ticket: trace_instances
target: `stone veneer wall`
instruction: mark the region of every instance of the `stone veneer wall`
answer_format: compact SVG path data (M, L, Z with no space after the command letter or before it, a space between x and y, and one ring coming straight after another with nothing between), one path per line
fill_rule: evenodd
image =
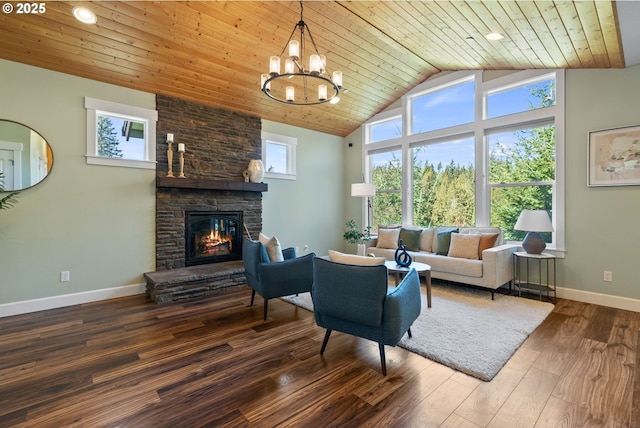
M156 107L158 112L156 152L158 177L165 177L168 171L166 134L174 133L173 153L173 171L178 181L179 166L177 144L184 143L186 147L184 167L185 177L192 178L240 182L244 181L243 174L251 159L261 159L261 118L210 107L162 95L156 95ZM194 210L243 211L245 224L252 237L256 237L262 228L262 192L251 192L168 188L156 188L156 271L185 267L185 212Z

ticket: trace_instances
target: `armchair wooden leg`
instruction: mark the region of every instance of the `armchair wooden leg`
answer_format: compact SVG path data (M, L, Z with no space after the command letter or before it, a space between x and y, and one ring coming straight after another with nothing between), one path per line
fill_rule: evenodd
M253 290L252 291L250 306L253 306L254 302L255 295L256 293L255 289Z
M332 330L327 329L323 342L320 353L322 355L324 352L330 336L332 331Z
M379 343L379 348L381 361L382 371L383 375L385 376L387 375L386 366L386 361L384 345L381 343Z
M264 299L264 309L263 320L266 320L267 318L267 317L268 299Z
M408 337L411 338L412 338L412 333L410 327L407 332L408 333Z

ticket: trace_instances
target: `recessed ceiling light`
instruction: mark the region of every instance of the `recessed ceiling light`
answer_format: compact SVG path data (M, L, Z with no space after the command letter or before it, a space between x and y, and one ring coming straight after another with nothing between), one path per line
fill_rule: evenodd
M331 103L329 104L335 104L339 103L340 99L337 95L336 97L332 98L329 102Z
M493 32L486 35L485 34L486 39L493 41L497 41L503 39L504 37L505 36L499 33Z
M74 7L72 10L73 16L79 21L86 24L94 24L97 22L97 18L94 12L84 7Z

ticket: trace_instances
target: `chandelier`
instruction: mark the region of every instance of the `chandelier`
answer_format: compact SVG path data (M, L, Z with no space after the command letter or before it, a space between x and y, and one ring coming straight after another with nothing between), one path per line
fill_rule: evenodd
M299 105L311 105L329 102L336 104L339 100L338 94L342 88L342 71L334 71L329 79L329 73L326 66L326 56L320 55L309 28L303 19L303 10L302 1L300 1L300 21L295 25L287 43L279 56L270 56L270 70L268 74L261 74L261 90L271 99L288 104ZM313 49L309 59L308 68L304 62L304 55L308 44L306 37L307 35ZM284 57L284 73L281 73L281 59L288 47L288 57ZM299 33L299 40L293 39L297 29Z

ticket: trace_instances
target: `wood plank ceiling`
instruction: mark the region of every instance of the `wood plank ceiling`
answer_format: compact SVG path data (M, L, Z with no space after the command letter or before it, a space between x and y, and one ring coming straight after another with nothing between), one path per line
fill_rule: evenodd
M623 68L624 61L614 2L595 0L567 1L457 0L453 1L313 1L304 3L304 18L311 30L319 50L327 56L328 68L343 71L346 92L337 105L293 106L271 101L259 90L261 73L267 72L269 56L280 54L300 14L300 3L288 1L253 2L249 1L187 2L109 1L83 2L99 16L96 26L81 24L72 17L71 10L78 2L47 2L45 14L18 15L14 12L0 15L0 57L6 59L144 91L168 95L209 105L257 115L263 118L345 137L369 118L389 105L413 87L440 71L470 69ZM491 31L503 33L506 38L497 42L487 41L484 36Z

